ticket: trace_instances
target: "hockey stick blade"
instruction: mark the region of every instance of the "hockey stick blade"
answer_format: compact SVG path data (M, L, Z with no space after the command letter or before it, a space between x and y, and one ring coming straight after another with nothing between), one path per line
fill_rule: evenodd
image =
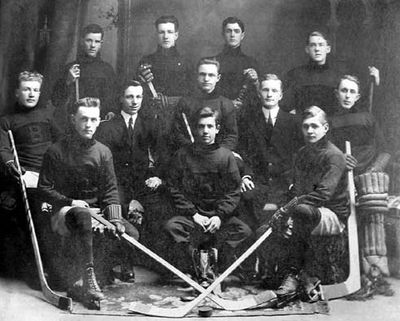
M35 261L37 266L38 274L43 296L48 302L57 307L64 310L72 311L72 299L66 296L60 295L51 290L48 284L44 274L43 264L41 258L40 252L33 221L28 200L27 195L25 184L23 180L21 169L18 156L15 145L14 139L11 130L9 130L8 135L19 174L19 178L26 216L34 252Z
M256 307L258 305L276 297L275 293L272 291L264 291L259 294L250 296L240 300L227 300L219 297L211 293L208 297L223 309L234 311L248 309ZM146 247L136 240L125 233L123 233L120 237L158 262L175 274L199 292L203 292L206 290L200 285L164 259ZM113 227L112 223L108 221L101 216L97 214L98 210L93 210L91 213L93 218L105 226ZM141 311L132 311L136 313Z
M348 173L348 186L350 202L350 215L348 219L349 257L349 276L343 283L322 286L322 291L326 300L334 299L346 296L357 291L361 288L360 277L359 255L358 236L356 216L355 205L355 190L353 172L351 169ZM351 154L350 142L346 141L346 153Z

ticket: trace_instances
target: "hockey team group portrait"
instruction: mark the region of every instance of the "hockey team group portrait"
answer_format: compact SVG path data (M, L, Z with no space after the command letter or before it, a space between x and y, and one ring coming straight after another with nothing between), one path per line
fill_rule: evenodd
M265 319L276 317L286 320L397 320L400 310L400 1L386 0L54 0L0 0L0 320L83 320L217 318L222 320Z

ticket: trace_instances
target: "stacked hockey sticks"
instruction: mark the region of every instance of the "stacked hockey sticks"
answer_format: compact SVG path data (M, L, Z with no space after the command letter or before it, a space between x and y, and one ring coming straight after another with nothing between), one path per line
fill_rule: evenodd
M211 293L207 296L223 309L233 311L238 310L242 310L251 308L255 307L260 304L268 301L275 298L276 296L273 291L265 291L257 295L250 296L242 300L238 301L230 300L226 300ZM196 282L158 255L146 247L136 240L125 233L119 236L129 243L154 259L179 277L190 285L196 290L200 292L205 292L206 290ZM93 218L105 226L110 228L114 228L112 224L101 216L102 215L97 214L97 209L91 212Z
M8 134L10 142L13 152L16 165L18 170L21 189L25 211L26 216L29 230L33 247L35 259L38 271L38 274L43 295L48 302L56 306L61 309L72 311L72 299L68 297L60 295L51 290L46 280L44 273L39 247L33 222L26 190L25 184L22 177L22 173L17 152L16 149L12 132L9 129Z
M272 232L272 228L270 227L259 237L259 239L251 246L224 272L206 289L201 289L201 294L194 300L182 307L170 309L158 308L159 307L145 305L141 303L133 303L130 308L131 311L147 315L168 317L172 318L183 317L199 304L217 288L225 279L228 276L244 261L269 237ZM295 198L274 214L269 224L271 226L273 221L282 219L281 218L286 212L297 204L297 198ZM257 296L253 297L255 304L246 308L254 307L262 303L275 298L275 294L271 292L266 292L259 297ZM124 233L120 236L132 244L139 243ZM96 218L92 213L92 217ZM141 246L141 250L143 250L143 246ZM235 304L239 304L236 301Z
M348 173L348 187L350 202L350 214L347 227L348 228L349 260L350 261L349 268L349 276L343 283L322 286L322 290L324 295L324 298L328 300L343 297L359 290L361 286L360 281L359 251L358 240L358 236L355 207L355 190L353 172L351 169ZM346 141L346 153L351 155L351 149L350 142Z

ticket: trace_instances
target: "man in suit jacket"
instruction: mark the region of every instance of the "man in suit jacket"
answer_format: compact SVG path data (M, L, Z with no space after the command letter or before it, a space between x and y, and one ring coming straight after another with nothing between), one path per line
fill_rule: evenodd
M279 106L279 102L282 98L282 82L275 74L265 74L260 80L259 94L260 98L256 104L250 106L245 116L239 124L240 140L240 151L245 160L249 163L254 172L253 178L256 187L254 191L255 203L255 214L259 221L264 221L268 219L268 215L262 209L266 203L270 203L280 205L285 199L284 195L288 189L291 183L291 173L293 158L295 153L302 143L300 125L295 115L290 114L282 110Z
M125 215L127 215L126 207L134 199L139 201L143 198L145 194L156 188L161 184L161 180L154 175L154 164L151 157L151 152L153 141L151 118L147 118L141 109L143 97L143 88L140 82L133 80L129 80L123 85L120 98L121 110L112 120L108 121L102 122L96 134L96 139L109 147L113 155L115 171L117 176L119 192Z

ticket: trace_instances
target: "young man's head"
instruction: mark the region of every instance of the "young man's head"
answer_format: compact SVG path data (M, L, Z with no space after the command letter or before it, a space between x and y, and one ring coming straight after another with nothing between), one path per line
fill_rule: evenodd
M216 136L219 132L220 128L220 116L218 112L214 110L209 107L204 107L199 111L197 119L197 124L196 129L198 142L205 145L210 145L215 143Z
M35 72L23 71L18 76L16 92L15 93L18 104L25 107L30 108L35 107L38 103L40 97L40 93L41 87L43 80L43 76L39 73Z
M81 44L84 51L86 55L92 57L96 57L98 54L101 48L103 41L104 32L103 30L99 25L95 24L90 24L83 29L81 35Z
M76 131L81 138L88 139L92 138L100 122L100 101L98 98L86 97L79 100L74 104L71 117L72 123Z
M122 94L120 100L122 106L122 110L129 115L133 115L138 113L142 105L143 97L143 88L140 82L134 80L130 80L125 83L122 87Z
M353 107L355 103L359 100L360 96L359 90L360 88L360 83L357 77L349 75L345 75L339 81L337 89L335 90L336 96L341 107L347 109L349 109Z
M316 106L311 106L303 111L302 118L302 129L306 144L307 143L313 144L317 142L325 136L329 129L329 125L327 119L326 113L320 108Z
M241 45L241 41L242 41L245 35L245 29L244 24L239 18L235 17L228 17L223 21L222 26L222 32L225 42L228 47L235 48Z
M157 34L158 45L165 49L171 48L175 46L179 35L179 23L177 17L170 15L172 16L162 16L158 18L155 22L155 26Z
M305 50L309 56L311 60L319 65L325 65L327 57L331 50L327 36L321 32L317 31L313 31L308 35Z
M215 87L221 76L219 72L220 70L220 65L218 61L214 58L202 58L197 65L197 69L198 73L197 76L198 86L200 90L206 93L210 93L214 91Z
M263 107L270 109L279 106L279 101L283 98L282 91L282 81L274 74L264 74L260 79L260 85L259 90L260 96L262 100Z

